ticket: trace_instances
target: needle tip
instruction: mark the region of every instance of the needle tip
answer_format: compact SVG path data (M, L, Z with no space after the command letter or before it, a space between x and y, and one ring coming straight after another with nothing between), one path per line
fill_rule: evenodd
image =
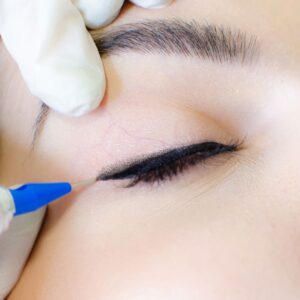
M84 187L92 184L96 182L96 179L94 178L92 179L85 180L72 184L70 185L72 185L72 189L74 189Z

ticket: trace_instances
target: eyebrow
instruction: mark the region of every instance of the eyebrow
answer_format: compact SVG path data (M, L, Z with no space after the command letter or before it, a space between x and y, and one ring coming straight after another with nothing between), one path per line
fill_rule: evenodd
M232 63L237 62L242 64L251 63L258 58L260 50L260 45L256 36L241 31L237 29L234 30L228 27L207 23L200 23L194 20L190 21L186 21L178 19L166 20L163 19L159 20L152 20L115 26L108 30L92 31L91 34L94 39L99 52L102 57L123 54L130 52L137 52L142 54L146 54L179 55L186 57L197 57L203 59L208 59L217 63L228 62ZM42 104L33 128L33 138L32 142L33 148L37 141L43 128L49 112L49 108L46 105Z
M91 32L98 50L102 57L110 55L114 55L126 53L131 51L146 54L151 54L156 53L164 55L182 55L186 57L196 57L204 59L208 59L215 62L238 62L242 63L251 62L258 57L259 51L259 43L256 36L226 27L207 23L202 24L194 20L190 21L185 21L176 19L170 20L152 20L141 22L116 26L106 31Z

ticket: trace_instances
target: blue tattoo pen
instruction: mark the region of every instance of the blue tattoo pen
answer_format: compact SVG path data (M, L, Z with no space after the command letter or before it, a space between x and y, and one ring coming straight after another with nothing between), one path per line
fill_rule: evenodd
M18 186L14 188L5 188L0 186L0 228L5 227L7 228L13 216L17 216L33 212L66 195L72 192L74 189L92 184L97 180L95 179L91 180L88 180L73 184L67 182L47 183L30 183Z

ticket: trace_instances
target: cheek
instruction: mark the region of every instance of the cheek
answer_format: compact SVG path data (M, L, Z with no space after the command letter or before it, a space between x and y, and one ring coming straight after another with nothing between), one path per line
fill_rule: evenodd
M273 209L268 209L265 202L249 190L245 194L245 185L237 187L238 179L200 197L187 192L149 194L126 191L119 194L103 190L91 190L81 194L79 201L72 199L73 204L63 216L58 220L61 211L55 207L50 208L47 221L32 262L26 272L35 271L47 292L53 288L53 295L58 292L67 295L71 298L90 299L96 296L100 299L142 299L146 295L158 299L247 299L251 295L254 300L260 295L265 295L260 299L284 299L289 292L297 291L299 274L299 260L297 236L286 222L288 216L281 212L274 213ZM62 264L70 267L61 269Z

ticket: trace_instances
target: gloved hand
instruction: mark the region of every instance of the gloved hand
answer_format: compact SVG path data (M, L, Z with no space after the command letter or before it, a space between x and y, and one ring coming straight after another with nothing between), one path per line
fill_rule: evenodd
M3 300L11 290L17 281L29 255L37 235L41 226L45 211L45 207L33 213L17 217L11 222L10 226L0 237L0 299Z
M105 91L105 77L100 57L91 37L85 27L95 28L105 25L113 20L118 14L125 0L73 0L44 0L0 0L0 34L7 48L17 63L24 78L31 92L53 109L64 114L78 116L86 113L96 108L100 103ZM132 0L131 2L146 8L153 8L168 4L171 0Z
M98 106L102 99L105 89L105 77L100 57L91 37L85 27L96 28L108 24L117 16L125 0L74 0L72 4L71 0L0 0L0 34L8 50L16 61L25 80L31 92L54 110L69 115L79 116L92 110ZM36 212L13 219L10 228L0 238L0 299L4 298L12 288L19 277L40 228L45 210L43 209ZM173 0L131 0L131 2L146 8L154 8L166 5Z

